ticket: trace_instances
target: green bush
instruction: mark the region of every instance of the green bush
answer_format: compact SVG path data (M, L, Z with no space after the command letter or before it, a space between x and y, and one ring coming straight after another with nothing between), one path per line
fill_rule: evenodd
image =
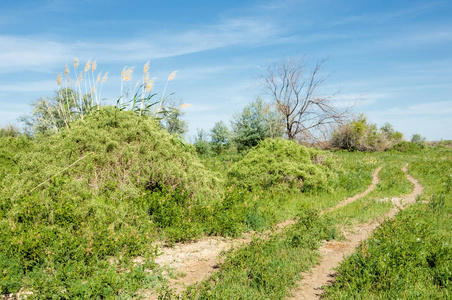
M422 148L417 144L412 142L403 141L396 144L390 149L388 150L393 151L395 151L403 153L413 154L417 154L422 152Z
M21 288L34 292L33 298L81 299L131 297L141 288L148 288L154 274L145 271L153 268L152 260L156 253L154 242L159 228L169 227L169 235L176 240L181 236L199 235L196 225L186 222L182 232L170 222L184 222L186 216L180 207L185 207L193 215L200 216L205 206L223 195L222 182L214 172L208 171L198 159L193 148L185 145L162 129L156 121L111 107L106 107L86 115L84 119L73 122L70 127L50 136L36 138L32 151L23 151L15 157L15 172L9 172L0 184L0 293L15 293ZM155 209L158 202L171 204L161 207L174 209L165 213L175 220L165 220L165 214ZM131 260L138 256L142 257L145 264L136 264ZM14 140L7 141L20 148L21 139Z
M222 192L222 183L216 174L206 170L190 147L184 145L181 141L162 130L157 122L146 117L140 117L129 111L121 111L114 107L105 107L86 116L83 121L79 120L71 124L71 128L51 136L38 138L33 153L24 154L17 160L20 173L19 180L12 180L11 198L15 198L27 193L51 177L53 179L34 190L46 194L46 189L52 186L53 181L66 180L65 191L74 195L82 195L86 194L99 195L107 194L111 199L120 200L140 196L143 191L159 189L165 187L178 188L193 198L202 199L219 197Z
M403 135L399 132L394 131L391 124L387 123L379 130L375 124L368 123L367 119L363 114L354 120L346 124L339 126L333 133L330 142L333 147L341 149L346 149L350 151L366 151L370 152L377 151L383 151L387 149L392 145L402 139Z
M326 190L330 189L328 181L333 175L332 171L326 166L327 160L321 164L322 158L319 151L314 149L309 149L295 142L281 139L266 139L253 149L249 151L242 160L232 165L227 175L229 184L252 191L277 187L298 190L304 192Z

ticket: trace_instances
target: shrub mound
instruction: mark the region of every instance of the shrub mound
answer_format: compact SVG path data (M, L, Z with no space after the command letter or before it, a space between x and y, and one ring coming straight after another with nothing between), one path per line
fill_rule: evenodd
M413 154L417 154L421 152L422 152L422 148L418 144L411 142L403 141L394 145L390 150L393 151L404 153Z
M184 205L204 207L203 202L222 195L223 184L213 172L207 170L199 161L193 149L189 148L160 128L158 122L112 107L105 107L71 124L70 128L54 135L37 138L32 151L20 153L13 159L17 162L15 174L9 173L0 183L0 271L0 294L15 293L21 288L34 292L34 298L89 299L132 297L137 290L148 287L157 275L144 270L153 268L152 258L157 254L153 242L158 230L150 215L152 199L171 201L175 192L183 194ZM134 263L132 258L138 256L144 257L143 264Z
M39 139L33 153L26 154L19 158L20 180L16 181L19 190L44 190L52 186L53 182L60 180L68 181L66 191L78 194L106 195L117 200L139 196L145 190L162 190L163 188L178 189L189 196L197 198L217 196L221 193L221 180L213 173L205 169L191 148L161 129L157 122L148 118L136 116L133 112L120 110L114 107L106 107L72 124L70 129L51 136ZM51 177L52 180L36 187Z
M254 191L270 188L288 188L304 192L310 192L331 189L327 180L334 175L329 167L329 160L321 156L319 151L314 149L309 149L295 142L281 139L266 139L260 143L254 148L240 161L232 165L228 173L228 184Z

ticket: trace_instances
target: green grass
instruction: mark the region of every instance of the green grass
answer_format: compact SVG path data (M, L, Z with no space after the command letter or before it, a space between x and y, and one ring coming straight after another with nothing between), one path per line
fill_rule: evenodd
M367 240L357 249L356 253L342 263L338 270L337 283L327 288L326 299L448 299L452 297L452 237L450 233L452 229L452 221L451 217L452 207L452 152L437 151L433 150L423 156L412 160L409 170L421 183L425 188L425 194L418 198L418 202L411 207L397 215L395 219L386 222ZM420 200L429 200L429 203L424 203Z
M268 238L256 238L249 244L241 248L230 250L226 255L226 259L222 265L220 270L201 283L190 287L181 296L185 299L283 299L290 293L290 289L295 286L301 272L311 267L320 259L316 250L321 240L330 237L333 231L318 219L318 211L307 209L300 209L298 220L293 226L286 228L281 232L272 235ZM163 299L169 299L177 297L170 288L166 288L159 296Z
M168 137L168 147L155 146L152 151L145 151L142 141L149 145L152 134L164 138L160 131L137 120L137 116L108 116L98 115L93 133L90 126L81 122L72 126L71 133L62 131L60 135L31 141L23 137L1 137L0 142L0 188L0 294L16 293L21 290L34 292L29 298L43 299L134 298L140 290L159 290L170 299L172 294L161 269L152 262L157 253L156 240L160 239L169 244L190 241L208 235L235 237L250 231L263 231L284 220L296 218L297 224L267 238L256 238L247 246L227 253L225 262L213 276L197 286L190 287L184 296L191 298L208 298L281 299L287 296L302 271L310 268L318 259L317 249L322 239L339 238L336 227L372 220L391 209L392 204L376 200L409 193L412 187L400 169L410 161L410 171L422 181L429 196L435 194L432 207L418 204L427 211L435 211L436 215L427 214L446 237L451 225L437 211L447 209L450 194L443 192L445 187L452 188L447 176L439 180L439 173L449 174L451 157L445 149L428 149L424 158L407 154L381 153L316 152L315 159L326 160L330 173L326 188L305 190L270 188L251 190L231 185L223 185L232 166L237 165L246 155L227 151L220 155L197 159L190 147ZM348 197L364 191L372 181L372 173L379 166L383 166L378 187L366 197L319 218L316 212L333 207ZM139 163L140 159L156 162L159 178L168 183L159 184L151 170ZM54 176L58 172L91 151L95 152L92 158ZM176 164L181 162L190 174L171 179ZM31 192L31 188L50 177L48 182ZM96 130L105 130L104 138L97 139ZM428 228L430 234L435 237L440 230ZM134 263L136 257L143 257L143 263ZM199 182L196 176L209 175ZM416 232L416 227L404 230ZM206 191L209 185L215 190Z
M336 223L349 226L358 223L366 223L379 217L394 207L390 199L393 197L400 197L411 192L413 185L407 180L406 175L402 170L403 166L407 163L404 159L399 156L380 154L374 154L374 157L379 156L380 160L385 162L382 169L379 173L379 182L374 190L367 195L345 206L331 212L326 215Z

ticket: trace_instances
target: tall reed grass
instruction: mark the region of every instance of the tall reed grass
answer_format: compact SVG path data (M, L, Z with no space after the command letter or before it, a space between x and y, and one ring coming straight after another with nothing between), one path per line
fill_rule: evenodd
M97 110L102 108L102 94L103 86L108 77L108 73L97 72L97 61L89 59L82 70L79 66L81 62L75 57L71 68L66 64L64 73L58 73L57 78L58 89L56 102L43 98L43 105L49 120L47 120L50 126L57 130L62 127L70 128L70 123L78 119L82 119L93 110ZM178 107L170 107L165 105L165 101L168 97L165 96L169 81L174 80L177 71L172 72L168 77L162 94L159 98L153 90L156 78L150 77L150 72L149 61L144 65L141 78L132 86L133 75L135 67L131 67L125 66L121 73L120 94L115 105L121 110L132 110L138 115L143 115L156 118L160 120L177 110L181 109L189 105L185 104ZM73 72L73 78L71 78L71 72Z

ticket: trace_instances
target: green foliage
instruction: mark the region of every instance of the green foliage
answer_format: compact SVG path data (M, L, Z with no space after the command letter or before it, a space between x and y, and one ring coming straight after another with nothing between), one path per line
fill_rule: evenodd
M20 132L18 128L10 124L4 127L0 128L0 138L7 137L18 137L20 134Z
M233 141L239 151L247 150L257 145L262 140L269 138L273 138L282 137L284 130L281 116L267 104L262 99L258 98L253 102L246 106L242 112L233 116L233 120L231 121L233 132Z
M339 126L333 133L330 141L332 146L341 149L346 149L350 151L382 151L387 149L392 145L402 139L403 135L399 132L394 131L391 124L387 123L379 130L375 124L369 124L366 117L361 114L358 118L347 124Z
M417 144L412 142L403 141L394 145L390 150L393 151L410 154L417 154L422 152L422 148Z
M16 156L22 153L30 151L33 147L33 143L27 136L23 135L18 135L17 137L13 137L9 135L4 136L0 136L0 183L4 177L10 174L16 174L18 171Z
M13 197L29 192L39 184L54 176L72 164L70 168L54 178L56 180L67 180L67 191L79 195L89 194L98 195L108 194L114 200L137 197L145 190L154 190L164 187L179 188L192 197L218 197L222 192L222 181L213 173L206 171L195 155L178 139L163 131L154 120L144 117L139 117L130 111L121 111L113 107L105 107L92 113L81 120L71 124L71 129L49 137L39 139L33 153L19 159L20 179L11 184L17 188ZM46 194L46 188L53 186L51 180L36 189Z
M183 118L184 112L180 109L180 105L179 108L170 108L168 113L164 119L162 121L163 127L171 134L175 134L181 136L183 136L188 130L187 122L181 119Z
M332 171L325 165L328 161L321 163L323 159L319 151L301 146L297 142L280 139L266 139L260 143L257 147L249 151L242 160L232 165L228 173L228 184L253 191L262 189L279 188L283 189L287 188L297 190L303 192L313 192L329 190L330 189L328 181L333 175Z
M264 238L255 238L249 245L230 251L219 272L214 273L210 278L196 286L192 286L182 296L191 299L285 299L290 289L296 284L300 272L308 268L318 261L319 256L315 251L320 244L320 240L326 238L332 230L319 220L317 212L309 209L301 209L295 224L279 233L271 235L268 239ZM165 297L170 298L173 296L169 292Z
M25 130L27 134L35 136L39 134L50 134L56 132L61 128L68 127L70 122L75 121L95 108L95 106L92 102L91 95L82 95L70 88L67 88L56 91L54 96L50 98L43 97L31 103L32 109L32 113L29 115L20 116L19 120L25 123Z
M395 219L386 222L346 260L339 267L335 285L327 288L325 298L330 299L430 299L449 299L452 295L452 239L450 233L452 229L452 222L450 215L452 208L452 156L439 151L431 151L423 157L418 157L410 163L410 172L419 179L425 188L425 194L420 196L418 200L428 199L429 203L425 204L419 201L411 207L397 215Z
M416 144L423 149L427 146L426 142L426 138L421 136L420 134L413 134L411 138L411 142Z
M221 122L216 122L212 129L211 130L211 141L217 153L221 153L224 149L228 149L230 145L230 139L231 133L229 129L223 121L219 121Z
M23 151L14 158L15 171L8 173L0 183L0 248L1 258L0 287L1 293L17 292L20 287L33 292L32 298L59 298L72 299L132 297L139 289L148 288L157 281L155 273L147 272L155 267L152 262L156 252L153 242L159 229L171 227L168 234L175 240L180 239L176 233L171 234L172 224L165 224L161 211L155 210L155 201L177 203L198 215L196 209L206 207L206 203L220 198L223 192L222 182L215 173L208 171L197 158L194 151L164 131L156 121L145 117L140 117L129 111L121 111L114 107L106 107L86 115L84 119L72 122L70 130L62 130L54 135L38 137L33 145L33 151ZM28 139L7 137L0 140L7 144L7 149L26 148ZM191 235L199 235L191 222L185 222L184 239ZM143 257L143 263L136 264L131 260L138 256ZM178 213L176 206L162 206L175 209L171 214L177 217Z
M207 132L202 129L198 129L197 132L197 136L195 137L195 141L193 145L194 145L197 153L203 156L208 156L213 153L212 152L212 146L210 142L209 141L209 137Z
M402 141L403 139L403 135L401 132L395 131L395 130L392 125L388 122L386 122L380 129L380 131L384 134L385 134L388 139L393 141L394 143L398 143Z

